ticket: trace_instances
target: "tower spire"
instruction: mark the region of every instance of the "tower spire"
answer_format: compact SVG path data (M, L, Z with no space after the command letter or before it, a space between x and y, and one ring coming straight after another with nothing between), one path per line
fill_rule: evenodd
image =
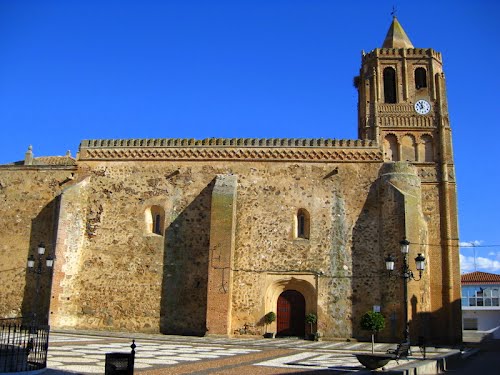
M396 14L396 9L393 9L392 13L393 19L391 25L388 31L382 47L383 48L414 48L414 47L401 25L397 19Z

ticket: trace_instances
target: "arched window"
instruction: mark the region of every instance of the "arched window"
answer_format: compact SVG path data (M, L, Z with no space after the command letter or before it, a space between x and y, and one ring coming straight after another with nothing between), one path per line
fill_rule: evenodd
M398 149L398 145L396 136L392 134L388 134L384 139L384 160L387 161L397 161L399 160Z
M159 206L151 206L146 209L145 214L145 219L146 229L148 233L153 233L159 235L163 235L164 229L165 212L163 208Z
M420 67L415 70L415 85L416 89L419 89L427 87L426 69Z
M309 239L310 235L310 216L306 209L299 209L296 216L296 228L295 232L297 238Z
M390 67L386 67L383 71L384 93L384 103L396 103L396 72L394 68Z

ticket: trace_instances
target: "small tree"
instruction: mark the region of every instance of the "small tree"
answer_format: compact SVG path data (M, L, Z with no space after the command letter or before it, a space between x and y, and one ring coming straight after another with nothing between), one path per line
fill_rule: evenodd
M372 341L372 353L374 353L374 335L385 327L385 319L382 314L378 312L368 311L361 318L360 325L363 330L371 331Z
M267 328L269 324L273 323L276 319L276 314L273 312L268 312L264 317L264 322L266 326L266 334L267 332Z
M314 334L313 331L313 323L314 325L317 321L317 316L313 313L307 313L305 317L305 322L310 325L310 334Z

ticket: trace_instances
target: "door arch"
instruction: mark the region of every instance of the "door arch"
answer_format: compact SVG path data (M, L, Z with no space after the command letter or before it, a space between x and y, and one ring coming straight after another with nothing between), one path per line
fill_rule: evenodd
M305 336L305 298L301 293L295 290L286 290L279 295L277 302L277 336Z

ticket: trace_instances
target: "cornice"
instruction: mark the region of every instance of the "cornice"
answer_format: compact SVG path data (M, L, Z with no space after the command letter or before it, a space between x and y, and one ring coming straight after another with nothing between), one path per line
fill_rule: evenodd
M296 161L317 162L325 161L348 162L354 161L375 162L380 162L384 159L381 150L374 141L354 140L308 139L213 139L204 140L184 139L142 139L120 140L95 140L83 141L80 146L78 161L121 160L180 160L184 161L195 160L201 160L268 161Z

